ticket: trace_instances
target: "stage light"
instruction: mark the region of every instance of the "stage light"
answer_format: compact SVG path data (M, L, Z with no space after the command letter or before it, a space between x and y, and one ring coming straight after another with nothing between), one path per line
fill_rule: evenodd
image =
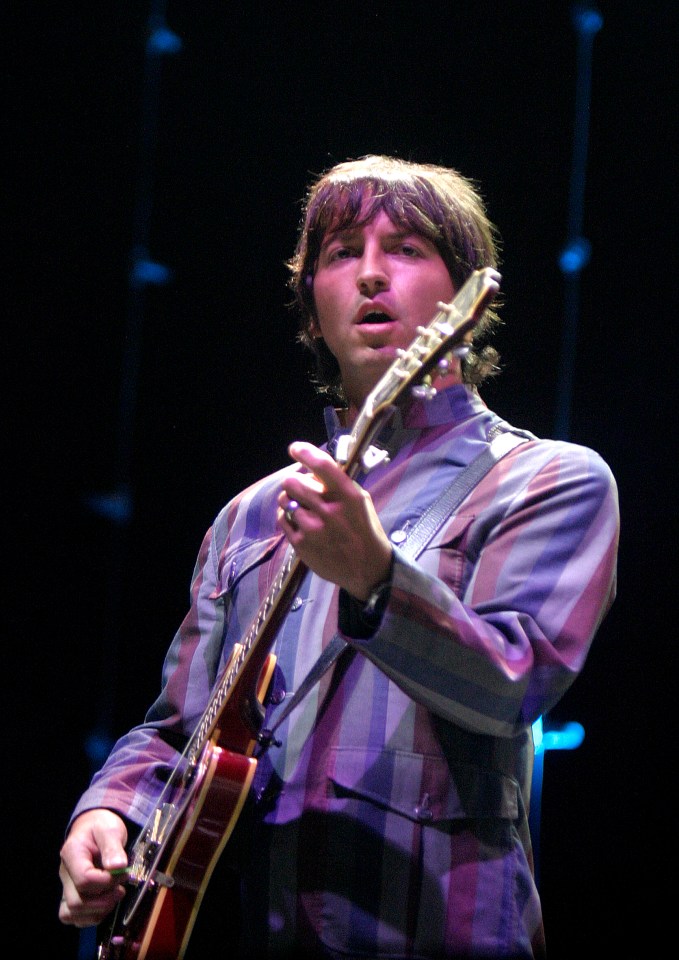
M130 281L133 286L137 287L150 285L153 286L162 286L168 284L172 278L172 272L167 266L142 256L134 260L130 274Z
M163 24L153 28L147 40L146 51L148 55L172 55L178 53L182 48L182 42L180 37Z
M579 272L589 262L591 255L591 245L588 240L582 237L577 237L565 245L559 256L559 267L564 274L573 274Z
M533 725L534 748L536 755L545 751L554 749L563 750L572 750L580 746L584 739L585 734L584 727L579 722L569 721L560 725L550 725L546 730L541 716Z

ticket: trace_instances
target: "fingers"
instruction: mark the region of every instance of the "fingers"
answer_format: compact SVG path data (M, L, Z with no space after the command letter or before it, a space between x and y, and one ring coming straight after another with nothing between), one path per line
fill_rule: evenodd
M343 588L359 599L366 599L376 582L386 578L391 565L391 544L383 529L369 493L361 487L324 451L308 443L296 442L289 447L290 455L305 469L293 471L285 476L278 497L277 523L302 561L318 576Z
M290 456L306 469L291 473L284 481L278 497L279 510L277 516L278 524L292 542L296 542L294 535L302 529L308 533L316 528L326 506L339 499L347 493L346 484L351 488L351 482L328 454L311 444L297 441L289 446Z
M282 485L282 495L278 501L283 511L289 510L291 500L300 508L316 512L322 509L324 504L329 504L347 497L356 496L355 484L329 454L311 444L297 441L289 446L290 456L307 469L293 472L286 477ZM288 523L292 523L292 516L289 512L287 519ZM293 513L298 509L293 506Z
M61 850L61 863L59 873L63 888L63 894L59 909L59 919L64 923L84 927L97 924L112 910L125 894L125 889L117 876L112 875L111 871L119 871L127 865L127 857L124 847L127 837L125 825L119 816L107 810L91 810L76 819Z
M97 819L92 827L92 834L100 854L102 867L108 871L121 869L127 866L128 862L127 854L125 850L125 844L127 840L127 831L121 819L114 814L110 814L113 819Z
M295 460L311 472L326 492L340 491L346 488L351 482L342 469L328 453L309 443L299 441L291 444L288 449L291 458ZM297 479L305 478L306 474L296 474Z
M83 928L97 925L112 911L125 896L125 888L118 884L110 890L97 895L81 896L72 884L64 884L64 891L59 907L58 916L60 921L65 924Z
M87 879L77 882L62 861L60 872L63 890L58 913L61 922L79 927L86 927L98 924L125 896L125 887L107 871L99 870L90 871Z

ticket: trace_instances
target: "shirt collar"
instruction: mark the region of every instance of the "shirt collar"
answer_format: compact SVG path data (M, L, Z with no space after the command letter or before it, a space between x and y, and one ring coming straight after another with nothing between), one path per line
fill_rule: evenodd
M449 422L452 426L462 422L472 416L486 411L487 407L475 388L464 384L458 384L436 393L432 399L413 399L406 407L397 409L392 420L392 426L401 426L407 428L422 428L441 425ZM350 428L343 425L344 409L327 406L324 410L325 427L330 443L337 435L350 432Z

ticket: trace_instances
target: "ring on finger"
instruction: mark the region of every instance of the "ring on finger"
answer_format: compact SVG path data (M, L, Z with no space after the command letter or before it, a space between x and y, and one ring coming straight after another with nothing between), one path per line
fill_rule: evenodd
M284 511L284 515L286 520L291 526L296 527L294 516L295 513L299 507L299 503L294 500L289 501L287 508Z

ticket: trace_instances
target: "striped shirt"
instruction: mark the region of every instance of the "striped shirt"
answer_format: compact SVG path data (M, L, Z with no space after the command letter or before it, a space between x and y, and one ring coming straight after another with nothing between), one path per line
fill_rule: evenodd
M473 490L414 563L395 545L392 587L381 622L369 638L347 638L349 649L276 730L281 745L272 747L259 759L249 802L230 845L243 877L243 956L444 957L539 957L544 950L540 902L534 879L527 817L533 752L531 724L558 702L582 668L595 633L614 597L619 517L615 482L607 465L590 449L564 442L532 439L507 454ZM161 693L142 724L121 739L75 809L110 807L140 825L149 817L177 756L176 745L194 730L234 644L245 634L289 548L276 525L277 495L290 466L252 485L223 508L204 539L194 572L190 609L167 654ZM378 438L391 457L360 480L372 497L384 527L396 544L447 484L485 447L502 422L471 388L456 386L427 401L414 401ZM338 628L339 590L308 572L276 635L267 724L297 687Z

